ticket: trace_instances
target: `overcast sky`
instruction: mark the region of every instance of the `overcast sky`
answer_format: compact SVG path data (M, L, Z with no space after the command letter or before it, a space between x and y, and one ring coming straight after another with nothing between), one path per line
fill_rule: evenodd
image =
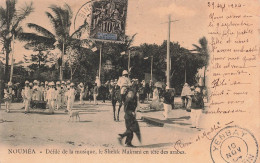
M172 24L171 29L171 41L178 42L185 48L192 49L192 44L198 44L198 39L206 35L207 26L206 23L207 14L206 12L207 0L198 0L194 1L188 0L129 0L128 5L128 9L126 33L127 35L131 35L138 33L135 38L134 45L139 45L143 43L153 43L160 44L167 39L167 24L164 23L168 21L168 14L171 14L172 19L180 20ZM34 23L42 26L52 31L52 25L51 27L49 21L44 11L49 11L48 7L52 4L61 5L65 3L69 4L73 11L74 16L83 4L89 1L87 0L34 0L33 5L35 9L33 13L23 22L24 31L26 32L31 31L24 25L27 23ZM23 54L30 54L33 52L24 49L23 44L16 41L15 46L15 53L14 57L17 61L22 60ZM17 6L20 7L26 3L30 3L32 0L18 0ZM0 3L1 6L5 6L5 0L1 0ZM73 30L75 29L71 28Z

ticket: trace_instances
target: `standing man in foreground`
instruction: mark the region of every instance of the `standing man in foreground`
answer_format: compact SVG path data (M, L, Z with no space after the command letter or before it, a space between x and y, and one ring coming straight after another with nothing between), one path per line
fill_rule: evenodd
M128 73L125 69L122 73L122 77L119 78L117 85L120 86L120 92L122 101L125 102L126 94L127 96L127 91L132 84L130 79L128 77Z
M136 113L135 113L137 105L137 96L135 91L131 90L130 89L126 96L126 99L124 105L125 117L124 115L125 121L126 130L123 134L119 134L119 138L118 139L120 144L122 145L122 140L125 136L126 138L125 143L127 147L135 147L132 145L133 133L135 132L140 142L141 140L141 138L139 125L136 119Z

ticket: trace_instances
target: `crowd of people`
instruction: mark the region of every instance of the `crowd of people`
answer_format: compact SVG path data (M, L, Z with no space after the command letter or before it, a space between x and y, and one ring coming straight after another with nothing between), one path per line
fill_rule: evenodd
M120 90L121 97L123 102L125 100L126 90L131 86L135 85L138 95L138 103L144 103L146 99L147 101L151 100L155 103L159 103L162 102L164 111L163 114L164 118L167 119L169 114L174 107L175 90L172 88L160 86L158 86L151 81L147 84L144 80L140 82L136 79L129 80L128 73L125 69L119 79L110 80L103 84L102 85L98 77L97 77L93 86L81 83L77 84L77 87L73 82L67 81L57 81L56 83L53 81L47 82L49 81L42 82L35 80L33 82L25 81L25 85L23 89L19 91L21 96L23 100L23 108L27 114L31 109L36 108L41 108L43 109L48 108L50 113L54 113L55 110L64 109L66 112L72 110L76 96L78 97L80 105L84 105L84 99L87 99L91 102L93 98L94 104L98 105L97 98L101 99L103 103L106 100L111 98L112 89L116 87ZM193 127L198 127L198 119L204 107L203 98L205 94L200 87L196 84L190 87L187 82L185 83L182 90L181 95L182 103L182 107L191 112L192 121ZM6 112L10 112L10 106L13 99L12 96L19 94L14 91L12 82L8 82L4 91L4 97Z
M84 105L84 100L94 101L94 104L98 105L98 97L104 104L107 99L111 99L111 93L113 88L117 87L121 88L121 91L124 92L124 88L133 84L138 85L139 90L140 94L140 102L144 102L146 95L150 93L150 92L145 84L144 79L140 84L137 79L130 80L125 83L127 78L123 78L128 75L128 71L124 71L122 76L118 79L110 80L103 84L102 85L98 77L93 85L83 84L82 82L76 85L72 82L68 81L49 81L51 82L34 80L33 82L25 81L23 88L15 86L10 82L7 83L4 90L4 97L6 112L10 112L11 101L12 102L20 96L23 102L23 108L25 109L25 113L28 113L30 109L36 108L49 109L50 113L54 113L54 110L65 109L65 111L72 110L75 99L78 98L80 102L79 103L80 105Z
M84 99L88 99L91 103L93 97L94 104L98 106L97 97L99 97L104 103L106 99L112 99L112 93L115 89L119 90L120 97L124 106L126 130L123 134L119 134L119 142L121 143L123 137L127 137L125 144L128 146L132 146L133 132L140 132L138 124L135 117L138 103L143 103L146 99L147 101L152 100L151 104L156 103L162 103L164 111L163 115L166 121L169 114L174 107L175 89L171 88L168 86L165 87L161 84L155 83L154 85L151 80L148 84L144 80L139 83L138 79L134 79L130 80L128 76L128 72L124 70L121 77L118 79L107 81L103 86L97 76L93 87L80 83L76 85L72 82L68 81L49 81L42 82L35 80L33 82L25 81L24 86L21 91L14 91L12 82L8 82L4 90L4 97L6 112L10 112L10 108L14 95L20 92L23 102L24 113L28 113L32 109L37 108L48 109L50 114L53 114L55 110L63 109L67 112L72 111L76 96L79 96L79 105L84 105ZM190 112L192 128L198 128L198 121L204 107L204 100L203 100L205 93L198 84L191 86L187 83L185 83L181 92L182 108L183 108Z

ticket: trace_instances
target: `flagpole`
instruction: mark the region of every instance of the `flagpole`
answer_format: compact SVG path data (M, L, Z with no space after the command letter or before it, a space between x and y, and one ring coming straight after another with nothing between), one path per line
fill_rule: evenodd
M102 79L100 78L101 76L101 66L102 58L101 60L102 54L102 43L100 46L100 57L99 68L99 72L98 76L99 74L99 79Z
M167 65L166 76L167 80L166 81L166 85L171 88L170 83L170 35L171 21L171 15L169 15L168 29L168 33L167 46Z

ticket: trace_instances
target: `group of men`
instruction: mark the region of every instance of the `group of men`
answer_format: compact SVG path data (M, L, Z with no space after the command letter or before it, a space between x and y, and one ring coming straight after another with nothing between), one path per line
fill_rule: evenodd
M30 81L25 81L25 86L23 90L22 91L23 102L25 110L25 113L29 112L29 108L35 106L37 103L42 102L46 103L46 108L48 108L50 113L54 113L54 110L58 110L66 106L68 106L67 107L66 111L71 110L73 107L75 96L77 92L75 89L75 84L70 82L71 81L64 82L63 80L62 82L58 81L56 83L52 81L51 82L45 81L47 82L40 82L34 79L33 83L28 82ZM78 84L78 88L84 88L83 83ZM80 91L80 97L83 101L83 95L81 94L85 91L83 90L84 91Z

